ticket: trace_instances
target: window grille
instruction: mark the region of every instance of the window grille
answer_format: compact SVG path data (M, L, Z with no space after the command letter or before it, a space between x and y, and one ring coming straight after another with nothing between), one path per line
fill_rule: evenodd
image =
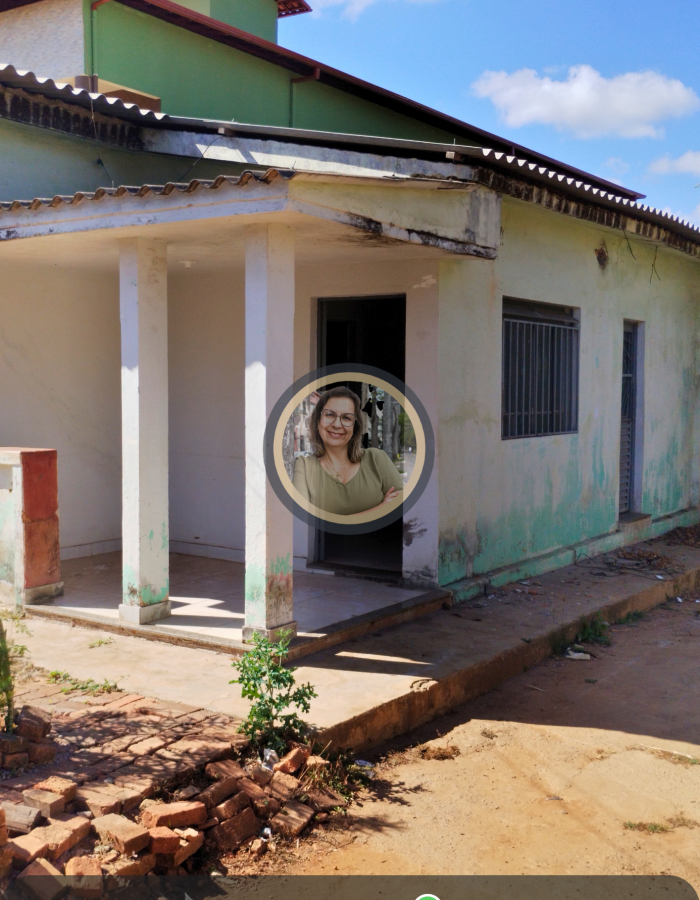
M518 301L504 300L503 320L502 375L502 439L573 433L578 430L579 331L578 322L570 310L560 307Z

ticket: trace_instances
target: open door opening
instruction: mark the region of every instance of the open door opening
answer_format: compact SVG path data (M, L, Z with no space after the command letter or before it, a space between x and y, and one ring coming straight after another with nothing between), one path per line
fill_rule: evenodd
M318 312L318 366L341 364L369 365L383 370L403 381L405 376L406 295L319 299ZM316 531L314 545L314 564L354 574L380 578L389 581L398 581L402 575L403 520L399 520L371 534L347 536ZM361 385L349 384L350 388L359 393Z

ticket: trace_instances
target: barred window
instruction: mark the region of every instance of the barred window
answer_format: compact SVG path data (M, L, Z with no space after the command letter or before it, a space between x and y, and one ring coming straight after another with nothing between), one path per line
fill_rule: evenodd
M504 298L503 311L502 384L502 439L572 433L578 431L579 323L571 308Z

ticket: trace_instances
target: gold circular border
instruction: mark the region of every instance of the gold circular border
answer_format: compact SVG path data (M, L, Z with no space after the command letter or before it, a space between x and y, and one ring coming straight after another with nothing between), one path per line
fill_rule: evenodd
M294 502L312 516L336 524L363 524L381 519L396 508L393 504L387 504L387 511L376 510L350 515L331 514L309 503L294 487L286 470L283 457L283 440L286 424L301 400L308 396L324 384L344 381L370 383L379 387L392 396L409 416L416 435L416 460L411 477L402 492L402 503L408 498L420 479L425 464L426 454L426 440L421 420L409 399L391 384L379 378L373 377L370 382L366 373L347 371L324 376L309 383L294 395L282 412L275 429L273 444L274 462L280 482Z

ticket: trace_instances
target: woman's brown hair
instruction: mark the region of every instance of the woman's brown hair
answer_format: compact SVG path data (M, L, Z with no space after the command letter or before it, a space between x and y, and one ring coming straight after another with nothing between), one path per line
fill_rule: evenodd
M324 456L326 451L325 446L320 434L319 425L321 415L328 401L337 397L347 398L353 401L355 409L355 421L351 438L347 445L348 458L352 464L362 461L364 450L362 446L363 421L360 398L350 389L343 387L337 387L326 391L322 394L310 418L309 427L309 438L313 446L316 457L320 458Z

